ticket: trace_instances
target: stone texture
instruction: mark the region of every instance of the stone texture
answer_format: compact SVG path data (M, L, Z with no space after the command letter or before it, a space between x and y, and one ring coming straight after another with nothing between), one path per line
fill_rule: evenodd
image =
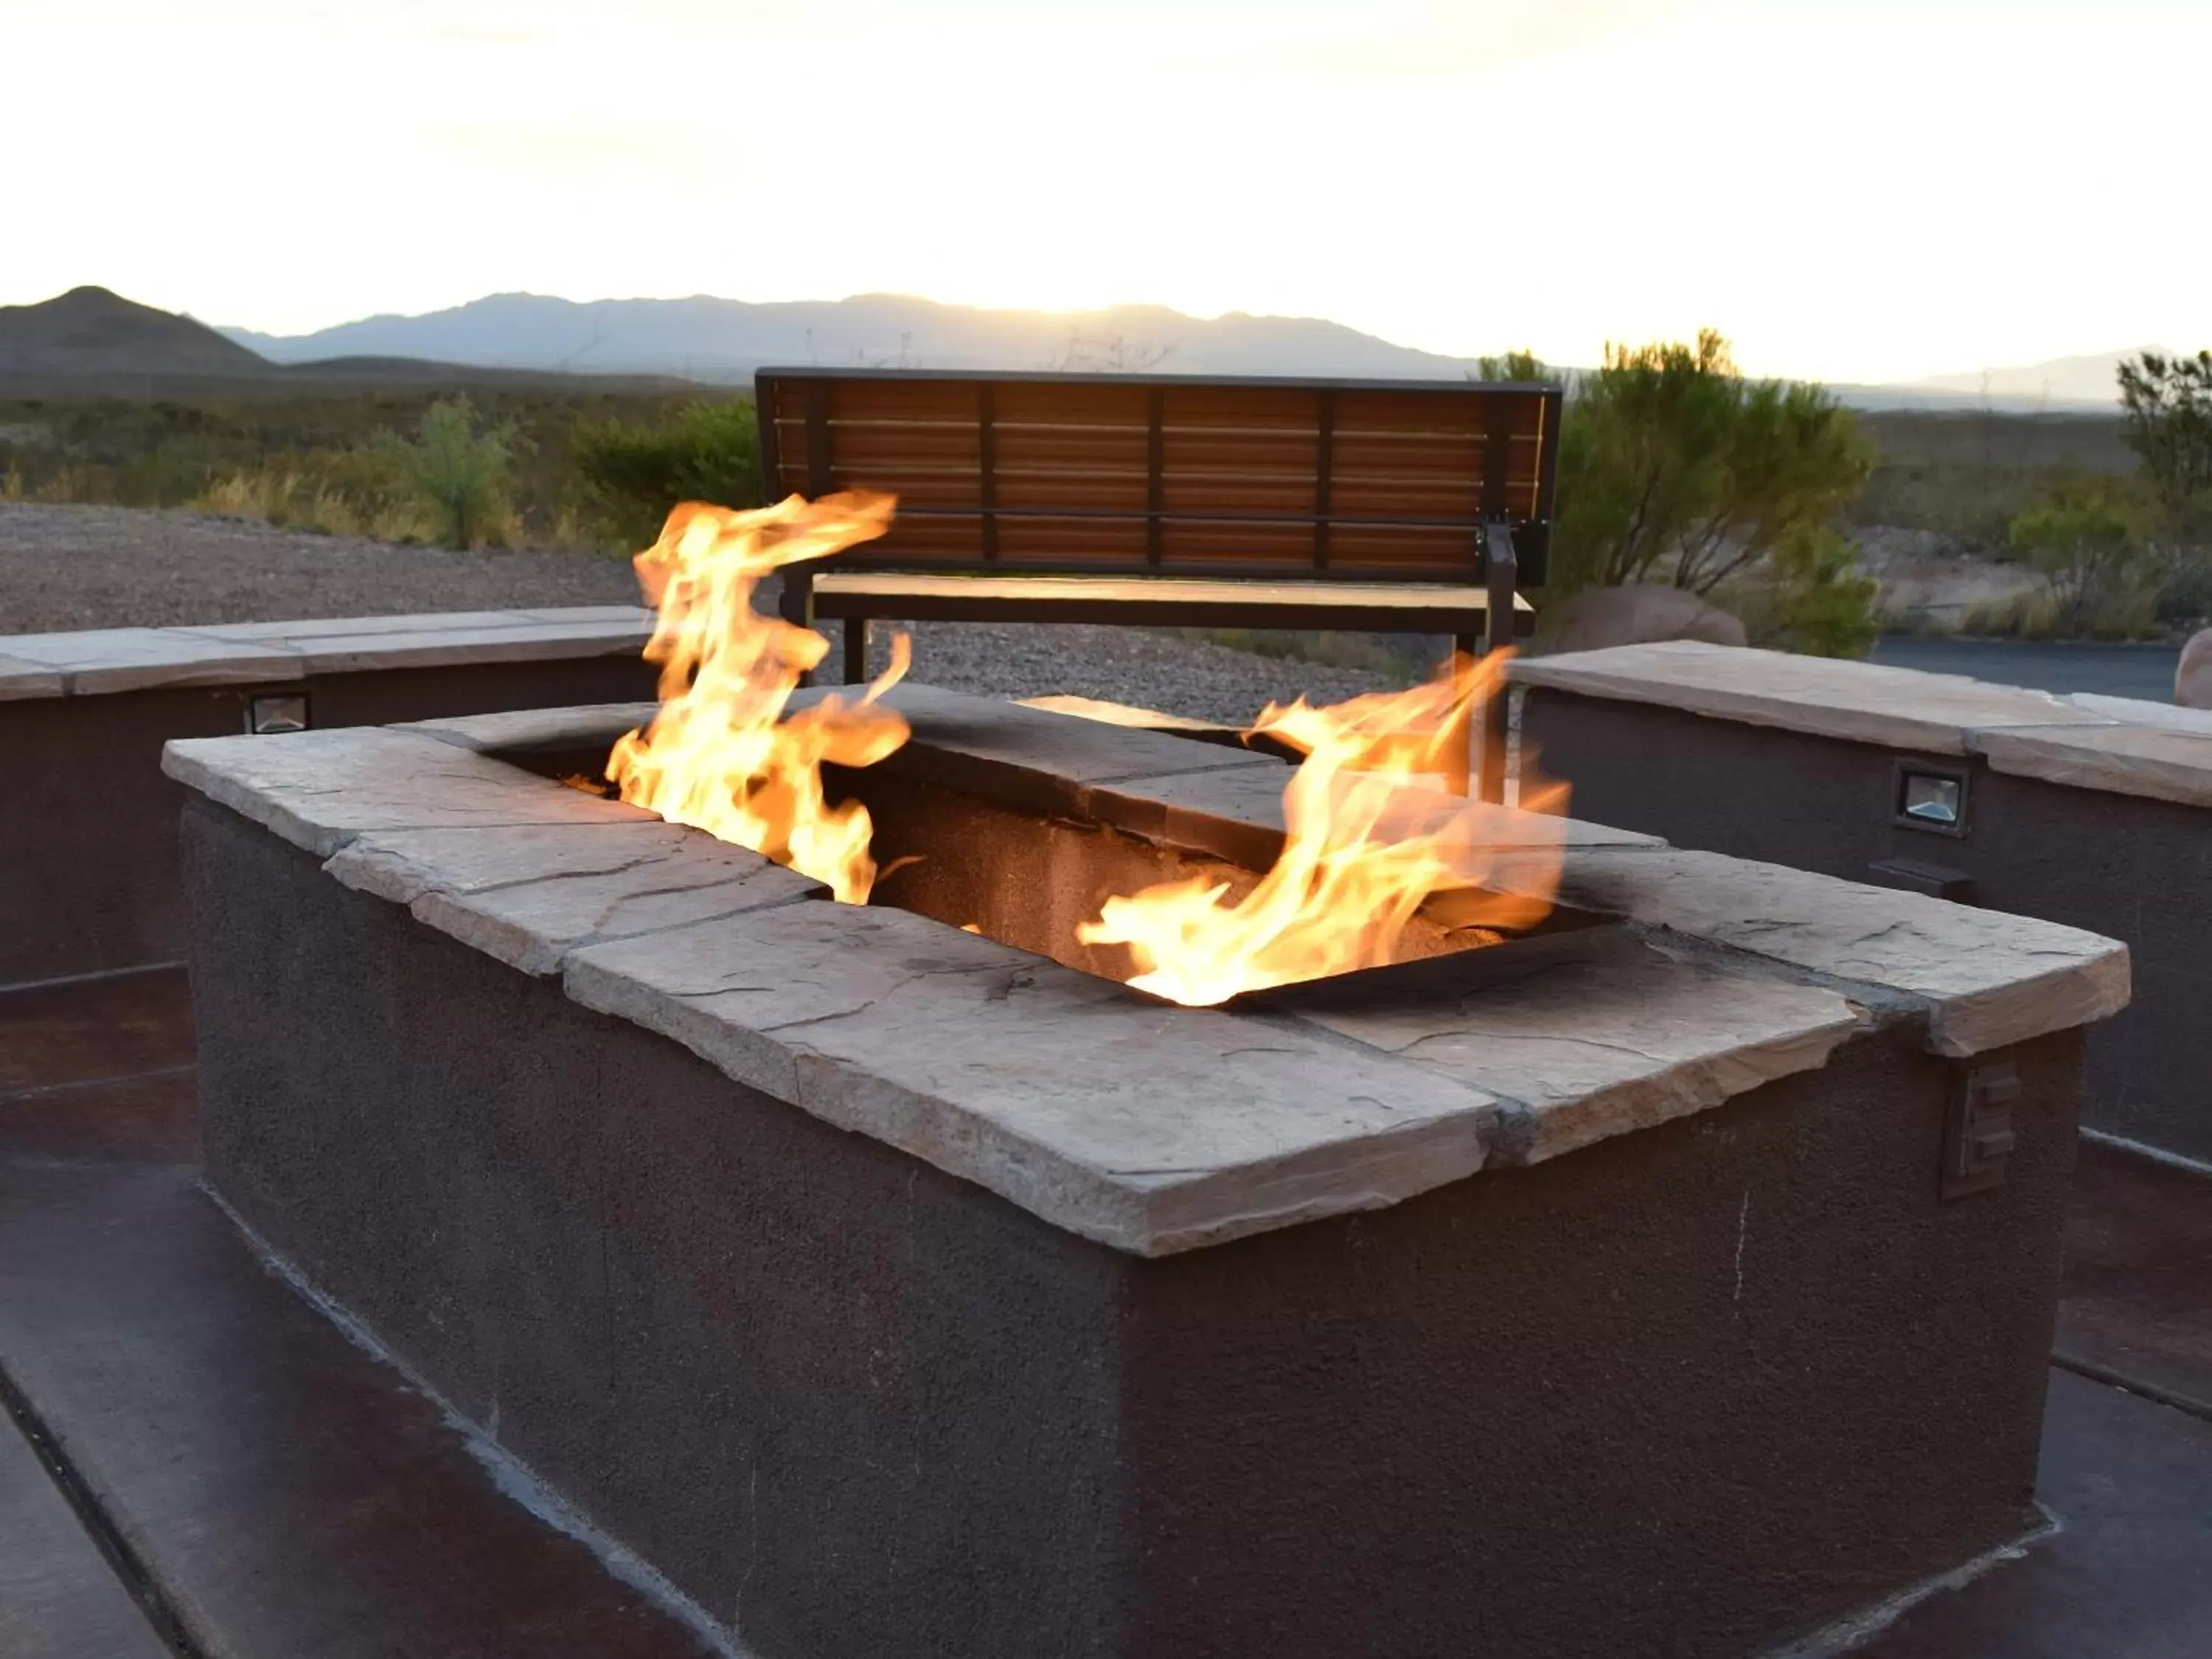
M1109 780L1250 768L1279 778L1285 764L1274 757L1216 744L1202 744L1162 732L1133 729L921 685L900 684L885 699L914 728L910 744L880 763L892 775L908 775L1040 811L1078 812L1085 786ZM850 687L812 687L794 696L793 707L805 707L828 695L854 695Z
M1515 684L1595 697L1652 704L1707 716L1912 750L1958 756L1972 752L1976 732L2011 726L2110 724L2104 717L2052 694L1883 665L1678 641L1514 661L1509 671Z
M2176 705L2197 709L2212 709L2212 628L2197 632L2185 645L2177 667L2175 697Z
M545 623L472 629L441 629L414 633L331 634L295 641L310 673L336 673L464 664L539 660L589 655L632 653L642 650L648 631L633 623L601 622L584 624Z
M1576 653L1633 644L1674 641L1698 641L1719 646L1741 647L1748 643L1745 628L1736 617L1683 589L1651 583L1586 588L1569 599L1553 619L1549 649L1559 653Z
M1233 737L1236 728L1135 706L1079 696L1063 694L1018 699L1019 706L1127 728L1223 738Z
M471 751L466 743L605 732L605 709L443 724L447 731L359 729L171 743L167 772L326 860L328 873L526 973L559 975L568 997L678 1041L741 1082L978 1183L1063 1229L1148 1255L1398 1201L1476 1172L1492 1155L1528 1163L1693 1111L1821 1061L1865 1018L1921 1024L1937 1053L1968 1055L2101 1018L2126 1000L2124 949L2071 929L1656 844L1649 837L1488 807L1490 885L1517 890L1559 873L1564 902L1624 922L1414 966L1424 990L1316 985L1247 1012L1180 1008L915 914L811 901L811 884L745 852ZM1040 772L1060 730L1182 743L1030 711L1008 722L974 700L933 694L911 700L934 729L905 750L918 775L945 781L939 732L995 779L1042 776L1070 798L1102 793L1264 831L1286 771L1269 762L1106 787ZM1409 787L1407 811L1464 811L1459 798Z
M572 953L564 975L572 998L670 1036L739 1079L844 1127L873 1136L992 1190L1064 1228L1125 1250L1158 1255L1322 1216L1387 1206L1479 1170L1497 1105L1488 1096L1420 1066L1219 1012L1165 1006L1114 985L903 912L805 904Z
M329 617L297 620L179 625L163 631L226 642L300 642L316 639L382 634L407 635L516 627L548 618L506 611L416 613L358 617Z
M1741 952L1834 982L1855 1000L1925 1018L1929 1047L1946 1056L1966 1057L2109 1017L2127 1005L2130 984L2128 951L2115 940L2055 924L1712 854L1666 848L1626 853L1601 848L1569 851L1559 892L1563 902L1612 913L1677 939ZM1497 871L1494 884L1513 888L1521 879L1510 864Z
M1264 870L1279 854L1285 832L1284 793L1291 769L1279 765L1139 779L1087 787L1081 792L1079 807L1084 816L1154 839ZM1408 784L1396 792L1406 830L1424 830L1455 819L1468 854L1468 874L1478 874L1489 849L1566 846L1656 847L1663 843L1640 833L1468 800L1435 787Z
M658 710L655 703L613 703L450 717L398 725L389 729L415 733L473 750L520 750L611 746L625 732L647 725Z
M164 774L252 819L304 849L327 859L364 830L544 823L593 823L651 819L647 813L550 781L428 738L371 727L313 731L283 735L174 740L164 746Z
M291 681L302 678L302 660L295 651L274 640L250 645L205 638L171 629L130 628L81 632L0 636L0 654L60 672L66 696L110 693L167 685L234 684Z
M0 697L110 693L158 687L289 682L310 674L582 657L641 650L650 633L651 614L629 606L591 606L569 611L487 611L0 635ZM58 681L35 678L18 669L58 675Z
M2068 700L2088 712L2124 725L2140 726L2212 736L2212 708L2200 708L2094 693L2073 693Z
M2071 787L2161 799L2194 806L2212 806L2212 726L2200 732L2142 726L2081 728L2027 729L1989 732L1978 737L1977 745L1992 769Z
M825 888L756 854L686 829L648 818L593 823L368 832L343 848L325 867L343 884L408 906L416 919L526 974L551 975L568 951L580 945L714 921L750 909L826 896Z
M1710 1109L1781 1076L1816 1068L1865 1022L1865 1013L1833 989L1733 974L1677 958L1626 933L1607 927L1531 939L1455 958L1448 983L1330 1004L1325 991L1295 1006L1298 1017L1370 1046L1428 1065L1505 1102L1492 1163L1530 1164L1611 1137Z
M59 696L65 694L66 680L61 670L23 659L0 655L0 701L25 700Z

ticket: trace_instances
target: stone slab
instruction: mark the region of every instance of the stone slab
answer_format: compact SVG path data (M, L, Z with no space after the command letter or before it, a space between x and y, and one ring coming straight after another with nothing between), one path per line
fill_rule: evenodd
M1127 728L1233 738L1237 729L1222 724L1069 693L1018 699L1018 705Z
M563 659L580 656L634 653L642 649L650 631L632 623L598 622L586 624L537 623L474 629L440 629L418 632L320 635L294 641L309 673L331 673Z
M720 923L574 951L563 980L572 999L673 1037L742 1082L973 1181L1068 1231L1141 1255L1159 1255L1323 1216L1384 1206L1480 1170L1498 1106L1488 1095L1405 1061L1218 1012L1165 1006L1121 988L904 912L808 904L753 913Z
M1296 1006L1297 1017L1384 1052L1415 1060L1501 1097L1505 1104L1491 1161L1500 1165L1532 1164L1610 1137L1708 1109L1778 1078L1823 1066L1834 1049L1866 1024L1865 1012L1832 988L1746 976L1677 957L1626 932L1606 928L1535 939L1455 958L1450 981L1430 991L1397 989L1382 997L1343 999L1334 1007L1325 992Z
M273 641L291 644L327 637L384 634L418 634L517 627L550 618L511 611L477 611L415 613L368 617L179 625L163 631L222 641L255 643Z
M2112 939L2057 924L1712 854L1671 849L1632 851L1571 849L1561 870L1559 897L1566 902L1609 912L1680 940L1747 954L1836 984L1857 1000L1907 1007L1927 1020L1929 1045L1938 1054L1964 1058L2108 1017L2126 1006L2130 988L2127 947ZM1497 872L1495 885L1514 886L1515 871L1510 864Z
M823 886L744 848L648 817L592 823L368 832L331 858L325 869L343 884L408 906L416 919L526 974L551 975L571 948L716 921L752 909L828 896Z
M1079 812L1085 787L1106 781L1212 770L1251 769L1278 780L1285 775L1284 763L1275 757L1214 744L1201 744L1164 732L1124 726L904 683L890 690L885 701L908 720L914 734L908 746L879 763L891 775L908 775L1040 811ZM800 708L830 695L853 695L850 687L811 687L793 696L793 707Z
M547 750L604 746L609 749L626 732L642 727L654 717L658 704L643 702L604 704L448 717L397 725L388 729L416 733L476 751Z
M652 613L630 606L592 606L567 609L448 613L0 635L0 699L111 693L160 687L289 683L307 675L595 656L641 650L651 633Z
M1659 845L1649 837L1498 808L1476 809L1486 884L1516 890L1558 874L1565 902L1617 915L1653 943L1526 941L1449 964L1509 988L1459 1006L1345 1012L1334 1025L1304 1005L1238 1012L1180 1008L915 914L802 901L812 884L705 836L533 775L463 745L517 735L513 720L434 732L371 728L171 743L164 770L327 861L328 872L524 972L559 975L570 998L674 1038L741 1082L978 1183L1069 1231L1148 1255L1395 1202L1480 1170L1503 1133L1506 1158L1531 1162L1707 1106L1820 1061L1870 1013L1922 1022L1937 1053L1967 1055L2103 1017L2126 1000L2125 950L2075 930ZM1000 768L1045 768L1060 728L1178 743L1026 710L1051 732L1001 721L982 701L936 692L911 700L927 722L907 752L922 775L944 781L946 740ZM1264 762L1114 787L1139 801L1157 784L1249 830L1275 805L1285 769ZM526 716L520 726L558 741L607 714ZM1405 812L1465 814L1462 799L1410 787ZM1073 799L1102 786L1036 772Z
M600 823L652 818L640 810L584 793L423 736L369 727L231 738L173 740L163 749L163 772L319 857L329 858L364 830L546 823Z
M1673 708L1701 715L1922 752L1962 755L1972 752L1974 733L2012 726L2110 726L2109 718L2053 694L1886 665L1672 641L1542 658L1518 658L1508 670L1516 685Z
M64 696L67 680L60 669L25 659L0 655L0 701L41 699Z
M1285 828L1284 792L1292 773L1278 765L1158 776L1091 786L1082 790L1078 805L1082 815L1146 837L1264 869L1279 854ZM1449 823L1454 840L1465 845L1469 878L1479 873L1489 849L1573 846L1656 847L1664 843L1638 832L1469 800L1437 788L1407 784L1395 791L1392 817L1407 832L1431 830Z
M1984 732L1977 738L1977 747L1993 770L2069 787L2165 800L2191 806L2212 806L2212 715L2208 715L2202 732L2148 725L2033 728Z
M2074 693L2068 700L2086 711L2124 724L2152 726L2212 737L2212 710L2094 693Z
M126 628L101 630L0 636L0 654L61 672L64 696L111 693L155 687L289 682L302 678L302 659L288 646L272 640L251 645L206 638L173 629Z

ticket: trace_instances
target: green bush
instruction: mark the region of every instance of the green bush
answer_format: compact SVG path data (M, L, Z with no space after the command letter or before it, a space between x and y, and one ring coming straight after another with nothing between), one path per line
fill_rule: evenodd
M398 480L401 492L418 507L428 522L434 540L459 550L507 541L512 523L512 462L520 439L511 422L480 430L471 403L465 396L439 400L423 413L415 440L385 436L380 446Z
M2118 374L2124 415L2124 440L2137 454L2172 533L2184 543L2199 546L2212 539L2212 350L2175 358L2148 351L2121 363Z
M1858 570L1855 548L1838 533L1825 528L1801 527L1773 551L1763 566L1717 594L1741 618L1752 644L1826 657L1863 657L1881 631L1875 612L1880 584Z
M1860 654L1875 637L1877 585L1856 574L1851 551L1832 526L1867 481L1874 459L1851 415L1820 386L1744 380L1733 363L1724 337L1705 330L1695 343L1607 348L1604 365L1574 385L1562 425L1559 504L1547 584L1551 611L1581 587L1642 582L1669 584L1743 609L1748 631L1804 652ZM1485 378L1548 379L1544 365L1524 351L1481 363Z
M2156 564L2143 535L2147 515L2144 507L2121 480L2082 477L2057 486L2045 501L2014 516L2008 539L2045 579L2051 603L2051 625L2056 632L2072 637L2123 635L2139 631L2149 623L2156 595Z
M750 401L693 402L649 424L616 420L580 422L570 441L575 471L587 500L618 530L637 544L653 540L671 507L691 500L742 509L760 504L758 432L754 408Z

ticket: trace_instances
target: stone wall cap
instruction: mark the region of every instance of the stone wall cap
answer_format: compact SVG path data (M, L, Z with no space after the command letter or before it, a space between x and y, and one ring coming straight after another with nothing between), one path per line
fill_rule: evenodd
M650 820L653 816L428 737L373 726L279 734L170 740L163 748L163 773L321 858L329 858L365 830Z
M1561 896L1621 922L1449 958L1415 994L1364 1004L1344 985L1254 1010L1184 1009L918 915L823 902L814 884L746 851L524 771L454 740L500 734L360 728L171 742L166 772L320 858L334 880L407 908L417 921L524 972L556 979L570 999L680 1042L739 1082L981 1185L1053 1224L1126 1252L1158 1255L1328 1216L1389 1206L1498 1165L1533 1163L1695 1111L1814 1066L1870 1022L1917 1018L1939 1053L1968 1054L2102 1016L2125 1000L2123 947L2072 930L1648 842L1569 842ZM909 697L954 732L1003 732L977 699ZM1492 885L1507 886L1560 860L1506 845ZM606 732L609 710L547 711L544 720Z
M1978 733L1976 747L1993 771L2038 779L2063 786L2165 800L2191 806L2212 806L2212 720L2202 731L2145 724L2092 727L2033 727Z
M2172 703L2091 693L2073 693L2068 700L2086 711L2123 724L2163 728L2212 738L2212 709L2190 708Z
M2112 718L2053 694L1889 665L1684 641L1668 641L1546 657L1516 659L1508 671L1515 684L1669 708L1705 716L1912 750L1958 756L1973 752L1976 734L1999 728L2069 725L2109 726Z
M0 636L0 698L99 695L167 687L292 684L313 674L475 663L580 658L640 651L651 633L651 614L633 607L591 606L562 610L432 613L410 616L106 629Z
M1576 848L1566 853L1559 877L1560 899L1579 907L1607 911L1662 938L1768 963L1832 986L1869 1006L1887 1006L1925 1021L1927 1047L1948 1057L1964 1058L2109 1017L2126 1006L2131 987L2127 946L2101 935L2033 919L1717 854L1668 848L1624 854L1614 848ZM1492 884L1512 885L1509 866L1496 872Z
M21 658L0 655L0 702L58 697L66 694L66 679L61 669Z

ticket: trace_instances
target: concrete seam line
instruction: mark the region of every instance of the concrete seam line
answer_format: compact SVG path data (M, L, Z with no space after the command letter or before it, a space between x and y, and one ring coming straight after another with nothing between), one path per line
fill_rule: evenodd
M2081 1139L2094 1145L2127 1153L2180 1171L2212 1179L2212 1164L2107 1131L2083 1126L2078 1132Z
M61 1443L27 1397L4 1369L0 1369L0 1410L3 1410L128 1595L163 1645L181 1659L205 1659L206 1651L189 1631L151 1571L105 1510L89 1485L69 1459Z
M2136 1379L2115 1369L2055 1350L2050 1360L2055 1368L2212 1424L2212 1403L2160 1385Z

